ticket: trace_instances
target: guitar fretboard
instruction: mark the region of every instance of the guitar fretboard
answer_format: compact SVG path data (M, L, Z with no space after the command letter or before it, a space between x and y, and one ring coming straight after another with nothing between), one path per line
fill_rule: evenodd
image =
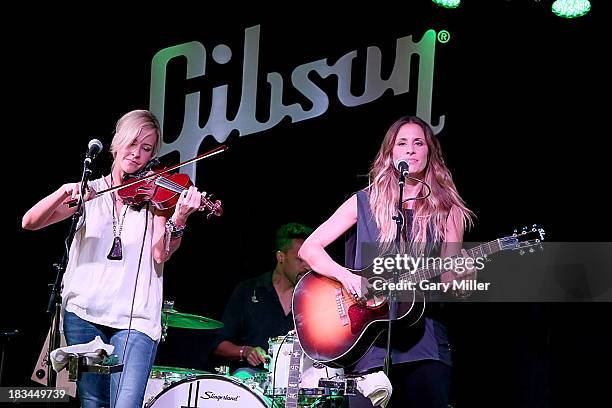
M285 404L285 408L298 408L298 402L299 386L301 378L301 371L300 373L303 350L296 335L294 338L292 352L290 358L290 365L288 375L288 380Z
M449 270L444 268L443 259L439 258L430 258L424 257L419 259L423 261L423 262L428 261L426 264L412 272L407 272L400 275L400 281L404 280L407 281L418 282L436 277ZM474 258L479 258L490 255L503 249L502 241L499 239L488 242L467 250L469 257ZM456 255L448 258L455 259L460 255Z

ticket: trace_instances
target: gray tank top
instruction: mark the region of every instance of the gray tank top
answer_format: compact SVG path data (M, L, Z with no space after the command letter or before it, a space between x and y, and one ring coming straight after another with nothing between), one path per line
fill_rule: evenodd
M425 317L423 324L418 327L407 327L399 321L393 326L392 337L392 360L394 364L430 359L440 361L451 366L451 355L446 328L441 322L429 317ZM371 264L375 255L373 245L367 245L378 241L379 231L370 208L367 191L361 190L356 193L357 201L357 222L355 227L350 230L345 243L345 265L350 268L363 269ZM386 335L383 335L355 365L352 371L359 372L369 371L375 368L382 367L386 353ZM412 223L412 210L408 210L406 231L410 231ZM432 235L428 233L428 249L432 249L433 243L430 239ZM433 305L429 303L424 314L428 315L428 308Z

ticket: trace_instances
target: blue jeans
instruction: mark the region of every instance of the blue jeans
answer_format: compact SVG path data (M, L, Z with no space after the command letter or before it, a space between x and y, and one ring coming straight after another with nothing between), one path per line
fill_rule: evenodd
M75 314L67 311L64 314L64 333L68 345L87 343L99 335L104 343L113 345L115 348L114 353L124 365L122 372L112 374L110 378L106 375L91 373L83 373L77 384L79 397L83 408L136 408L142 406L145 391L150 371L154 361L158 343L146 335L133 329L130 332L127 348L127 353L123 353L128 330L122 329L116 329L92 323L82 319Z

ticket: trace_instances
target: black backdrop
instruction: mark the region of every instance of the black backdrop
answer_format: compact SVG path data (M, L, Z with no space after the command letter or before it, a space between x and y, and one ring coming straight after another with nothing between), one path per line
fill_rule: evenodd
M458 10L438 9L428 1L408 2L401 7L378 3L365 9L331 13L325 7L310 5L307 10L280 5L273 10L215 9L182 5L156 7L129 13L124 9L82 11L78 17L68 18L68 10L23 11L15 16L20 23L8 36L6 91L8 106L4 139L11 142L4 155L19 175L10 190L17 193L6 218L10 234L5 245L4 304L0 328L17 328L22 333L8 344L2 385L30 385L29 377L48 327L47 284L54 276L50 265L60 258L67 222L34 232L20 230L21 216L34 202L66 182L78 179L85 145L92 138L99 138L108 147L115 121L128 110L148 107L151 58L160 49L188 41L201 41L209 51L220 42L230 46L235 57L225 66L210 64L204 80L179 83L167 101L165 134L169 141L180 131L183 93L202 90L202 119L208 118L210 88L228 83L230 90L228 117L235 113L240 99L241 53L245 28L261 24L258 119L264 122L269 108L264 75L275 70L286 78L297 65L327 57L330 64L351 50L359 51L353 69L353 95L363 92L365 48L374 44L383 50L383 74L391 71L397 38L413 34L415 41L428 29L450 31L450 43L436 45L432 116L435 125L440 114L447 118L439 137L460 192L478 216L477 226L466 237L466 241L488 240L511 232L512 228L535 222L545 225L550 241L609 241L609 234L602 225L608 213L602 180L606 138L605 116L597 108L606 103L605 44L599 24L605 12L595 1L591 14L575 21L559 19L550 12L550 1L465 1ZM223 199L226 212L222 218L209 221L193 215L181 248L165 266L164 297L175 300L177 310L220 319L227 296L238 281L270 269L274 266L273 235L277 226L293 220L317 227L352 192L365 185L368 168L387 127L399 116L416 112L415 64L409 93L395 96L389 90L378 100L353 108L342 106L335 96L336 84L332 78L316 82L331 97L328 112L316 118L293 124L287 118L270 130L242 137L231 133L228 153L198 164L197 185ZM458 406L561 406L570 400L585 402L600 397L602 383L590 374L606 353L609 304L469 304L458 307L452 334L455 350L453 399ZM211 369L207 359L209 332L171 329L168 342L160 346L156 364ZM95 177L111 164L107 155L97 159ZM218 145L210 136L201 145L201 152ZM336 259L343 259L341 244L330 248ZM186 65L179 61L171 69L180 74Z

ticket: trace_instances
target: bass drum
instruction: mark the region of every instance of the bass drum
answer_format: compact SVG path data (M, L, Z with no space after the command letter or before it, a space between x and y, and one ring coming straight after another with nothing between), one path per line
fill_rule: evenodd
M161 392L144 406L148 408L204 407L210 406L223 407L266 408L272 406L268 398L264 397L260 389L254 386L249 387L236 378L210 374L205 374L182 380L173 384Z
M153 366L148 379L143 400L143 406L150 400L174 383L186 379L192 378L198 375L207 374L207 372L188 368L184 368L160 366Z

